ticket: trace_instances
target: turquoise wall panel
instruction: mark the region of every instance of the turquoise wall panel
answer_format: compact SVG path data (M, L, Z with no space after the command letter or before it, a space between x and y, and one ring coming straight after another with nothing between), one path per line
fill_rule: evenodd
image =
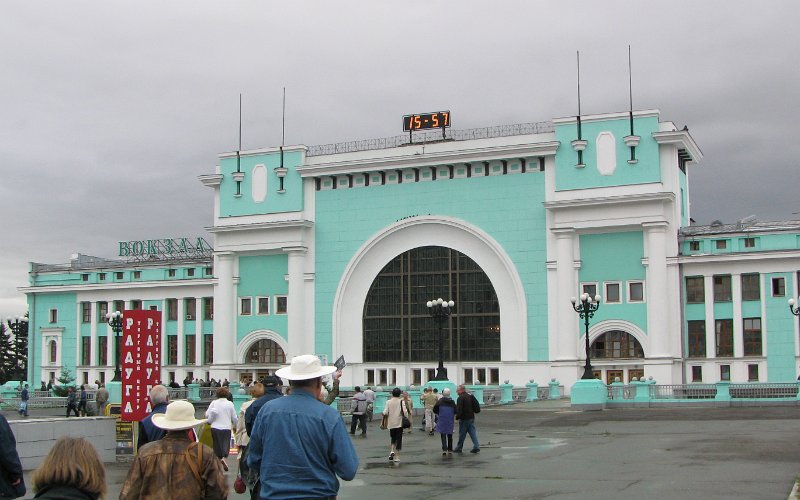
M761 317L761 301L744 301L741 305L743 318L750 318Z
M541 204L544 199L544 176L537 172L523 174L490 176L389 185L372 185L366 188L317 191L315 232L316 250L316 352L333 356L331 336L332 303L344 269L361 245L385 228L406 217L425 214L455 217L479 228L487 233L502 246L511 258L524 286L528 309L528 360L544 361L548 359L547 324L547 300L545 230L545 211Z
M29 333L29 356L33 348L33 356L37 370L42 361L41 342L41 328L63 328L61 346L60 344L62 365L69 369L72 375L76 376L76 350L80 336L76 330L77 320L77 297L75 293L49 293L36 295L35 303L29 296L29 310L33 311L32 315L36 320ZM58 309L58 321L54 323L48 323L50 309Z
M732 302L718 302L713 305L714 316L715 320L720 319L733 319L733 307Z
M767 382L786 382L795 381L797 374L797 368L795 364L795 351L794 326L797 319L788 312L787 297L774 297L769 292L765 297L766 321L761 323L766 325L767 333L761 338L766 340L767 350ZM766 274L766 282L770 284L772 277L784 277L787 284L792 282L792 275L787 273Z
M579 271L579 282L593 282L598 284L598 294L604 296L604 282L621 282L621 303L602 303L592 320L594 323L610 319L624 319L636 325L647 333L647 320L646 303L628 303L626 282L645 280L646 270L642 264L644 239L641 231L580 235L581 267ZM645 283L645 299L649 294ZM580 295L580 290L575 290L575 296Z
M623 118L610 120L586 122L582 124L582 138L589 142L583 154L584 168L576 168L577 156L570 143L577 138L577 124L556 125L555 129L556 139L562 143L556 155L556 191L657 182L661 181L659 147L652 137L652 133L658 131L658 117L642 117L634 119L636 135L641 136L641 141L636 150L638 163L631 165L626 162L630 159L630 148L624 145L623 137L629 135L630 131L629 119ZM598 135L606 130L613 134L616 142L616 169L612 175L601 175L597 170L595 141Z
M285 339L287 338L288 317L284 314L275 314L275 295L288 295L288 284L284 278L288 271L288 256L284 254L279 255L247 256L239 257L239 269L240 281L237 288L237 297L253 297L253 314L246 316L238 314L239 310L238 299L236 304L237 310L237 339L240 340L249 333L255 330L264 329L272 330L278 333ZM270 310L268 315L255 315L258 296L270 297Z
M278 193L279 180L273 169L280 165L280 153L275 153L247 156L240 158L240 170L245 173L245 178L241 183L240 190L241 196L236 196L236 183L231 176L237 169L237 158L227 158L220 161L220 171L223 177L220 187L220 217L275 213L302 210L303 206L303 197L302 180L295 168L302 161L302 154L296 151L284 153L284 166L289 169L284 181L284 193ZM255 202L252 195L253 168L258 165L265 165L267 173L267 192L265 200L259 203Z
M705 320L705 304L694 304L686 304L684 312L686 320Z

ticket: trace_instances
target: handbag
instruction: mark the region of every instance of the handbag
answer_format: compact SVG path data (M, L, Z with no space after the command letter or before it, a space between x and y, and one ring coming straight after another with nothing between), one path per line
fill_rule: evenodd
M247 486L242 476L241 475L240 471L237 471L237 475L236 479L234 483L234 491L239 494L245 493Z
M411 423L409 419L404 415L402 417L402 427L403 429L407 429L411 427Z
M380 426L381 431L382 430L386 430L388 427L388 415L383 414Z

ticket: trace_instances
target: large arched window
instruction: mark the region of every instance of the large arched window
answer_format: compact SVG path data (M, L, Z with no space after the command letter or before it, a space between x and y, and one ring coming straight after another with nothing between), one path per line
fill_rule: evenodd
M643 350L641 345L636 338L626 332L618 330L614 330L601 334L592 344L591 349L593 358L605 359L644 358Z
M253 343L247 351L246 360L246 364L285 364L285 354L281 347L274 341L269 339L262 339Z
M445 361L500 361L500 319L498 299L492 284L482 269L470 258L450 248L429 246L416 248L397 256L383 268L371 285L363 311L364 357L365 362L422 362L438 360L438 329L426 306L426 302L439 297L457 302L448 324L443 325L444 357Z

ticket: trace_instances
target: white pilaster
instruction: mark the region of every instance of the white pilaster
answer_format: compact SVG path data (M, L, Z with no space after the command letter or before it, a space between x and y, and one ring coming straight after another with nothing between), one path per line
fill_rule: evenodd
M202 347L204 341L202 323L202 314L204 310L204 298L196 298L197 308L197 315L198 321L196 322L195 339L195 361L194 366L198 366L202 365ZM191 367L187 367L188 370Z
M733 314L733 336L734 358L740 358L744 356L743 341L742 299L741 288L741 273L736 273L731 275L732 298ZM744 377L747 377L745 372Z
M716 358L715 327L713 289L713 275L709 275L704 277L704 296L705 310L706 354L707 358Z
M571 297L576 296L578 292L574 266L574 240L576 236L574 229L554 229L553 232L556 238L556 252L557 294L555 298L557 319L554 323L557 327L557 340L556 361L576 360L578 356L578 330L576 326L576 319L577 315L573 309L570 302Z
M176 364L179 366L183 365L185 361L184 344L185 346L184 333L184 325L186 320L185 301L185 297L179 297L177 303L177 312L178 316L177 327L177 355Z
M303 354L315 354L314 337L308 334L305 327L305 309L304 304L305 300L304 285L306 251L306 247L291 247L282 249L288 254L288 274L289 278L288 285L287 309L288 319L288 335L289 351L287 355L287 361L292 357Z
M670 309L659 296L666 295L667 285L666 242L665 235L667 223L643 223L647 245L647 264L645 290L645 299L647 303L648 327L648 335L650 339L651 353L646 357L650 358L669 357L676 355L669 350L670 343L668 326L669 322L667 315Z
M91 315L90 328L90 357L89 362L90 366L94 366L98 365L98 329L101 325L97 321L96 303L93 302L90 311ZM79 309L82 309L79 301ZM82 322L82 318L78 321ZM82 311L79 312L82 316ZM90 382L93 382L93 378Z
M234 285L234 263L235 255L231 252L221 252L216 254L216 260L214 268L217 275L217 281L214 292L215 308L214 321L213 364L226 370L233 362L233 355L236 342L236 293ZM216 379L220 375L212 374ZM223 378L231 378L224 374Z

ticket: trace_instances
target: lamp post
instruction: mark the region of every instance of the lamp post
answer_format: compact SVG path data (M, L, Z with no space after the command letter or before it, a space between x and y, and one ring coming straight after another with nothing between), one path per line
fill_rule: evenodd
M19 349L20 345L20 336L24 334L24 330L28 322L28 318L23 316L22 317L18 316L13 319L9 319L8 323L14 335L14 348L16 361L13 374L13 380L19 380L21 376L23 376Z
M106 314L106 316L108 323L115 335L115 372L112 381L121 382L120 359L120 345L119 336L122 331L123 321L122 322L123 316L120 311L114 311L114 312Z
M445 301L441 298L426 302L430 314L438 325L438 339L439 343L438 356L438 366L436 375L433 380L440 381L444 381L448 380L447 371L444 366L444 357L443 348L444 340L442 331L443 325L451 315L453 308L455 304L453 300Z
M599 308L601 296L597 295L593 298L587 293L583 293L579 300L572 296L571 302L575 311L579 314L580 318L584 320L585 330L585 344L586 358L583 376L580 379L594 379L590 358L589 329L589 320Z

